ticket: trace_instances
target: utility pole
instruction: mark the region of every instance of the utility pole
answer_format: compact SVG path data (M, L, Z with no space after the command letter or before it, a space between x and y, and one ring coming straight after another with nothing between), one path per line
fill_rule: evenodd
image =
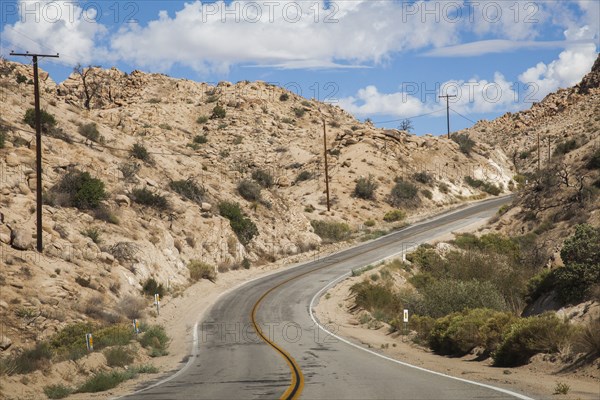
M36 138L36 214L37 236L37 252L43 252L42 227L42 154L41 131L41 120L38 71L38 57L43 57L58 58L59 54L54 55L36 54L27 52L25 53L19 53L11 52L10 55L13 56L32 57L34 77L34 90L35 112Z
M327 151L326 130L326 123L324 118L323 120L323 135L324 151L324 155L325 177L326 191L327 207L327 211L330 211L330 200L329 187L328 166Z
M453 98L458 96L454 95L442 95L438 97L440 98L444 98L446 99L447 111L447 134L449 140L450 138L450 128L449 109L449 98Z

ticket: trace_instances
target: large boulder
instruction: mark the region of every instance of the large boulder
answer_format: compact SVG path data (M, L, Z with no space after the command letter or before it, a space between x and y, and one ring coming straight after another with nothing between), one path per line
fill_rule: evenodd
M11 231L11 246L18 250L29 250L33 248L33 242L31 233L26 229L22 229L18 228Z

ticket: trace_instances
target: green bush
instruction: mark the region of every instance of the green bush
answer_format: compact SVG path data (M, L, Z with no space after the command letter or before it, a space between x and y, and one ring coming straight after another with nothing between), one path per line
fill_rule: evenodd
M441 193L446 194L450 192L450 188L449 185L443 182L440 182L438 185L438 189L439 189Z
M430 190L426 189L425 189L420 192L424 195L423 196L430 200L433 198L433 194Z
M27 374L37 370L42 370L48 368L51 364L52 352L48 342L38 342L34 348L25 350L10 359L10 365L11 367L8 372L9 375L16 374Z
M249 201L259 201L261 198L261 186L255 182L247 180L243 180L238 184L237 189L239 194L245 199Z
M578 148L579 144L576 139L570 139L559 143L556 147L553 154L554 156L558 156L566 154Z
M226 109L219 105L217 105L212 109L211 119L221 119L225 118L226 114Z
M306 170L299 173L295 180L295 182L299 182L306 181L312 179L313 175L310 171L306 171Z
M6 137L6 133L4 131L0 130L0 149L4 148L5 146Z
M99 131L98 131L96 123L91 123L80 125L78 129L79 134L90 140L94 142L101 143L104 141L102 136L101 136Z
M286 93L284 93L280 95L279 100L282 101L287 101L289 99L289 95Z
M485 308L496 310L506 310L507 306L502 295L492 283L473 280L469 281L465 281L454 279L441 279L439 280L434 280L419 290L423 297L422 304L423 314L434 317L441 317L454 312L460 312L466 309Z
M473 178L467 175L464 179L467 184L472 187L480 190L487 193L495 196L499 195L502 191L502 189L492 183Z
M587 169L600 169L600 150L596 150L591 156L586 165Z
M313 228L315 233L319 236L325 241L330 243L339 241L347 239L350 235L351 231L349 226L345 223L334 221L326 221L312 220L311 225Z
M143 205L153 207L160 210L165 210L169 208L169 204L167 198L159 193L155 193L145 187L140 189L133 189L132 194L133 200L137 203Z
M62 399L68 396L72 393L72 389L62 384L58 384L54 385L50 385L43 388L44 394L50 399Z
M163 326L155 325L148 328L142 335L139 340L142 346L149 349L152 357L165 355L169 354L167 350L170 342L170 340Z
M293 110L294 113L297 118L300 118L304 116L306 111L304 108L300 107L297 107L293 108Z
M468 155L470 154L475 145L475 143L470 137L468 134L453 134L452 136L451 134L451 139L456 142L459 146L460 151L465 154Z
M266 188L270 188L273 186L274 182L274 178L270 172L260 169L253 171L252 175L252 179L259 183L262 187Z
M111 367L124 367L130 365L134 360L134 355L131 349L124 346L117 346L106 349L103 353L107 361L107 365Z
M207 122L208 122L209 118L208 116L199 116L196 121L199 124L203 124Z
M133 378L135 375L135 370L127 370L122 372L118 371L101 372L94 375L89 378L78 388L76 392L81 393L93 393L105 391L114 388L123 382Z
M383 218L384 222L395 222L400 221L406 218L406 213L402 210L397 209L386 212Z
M432 183L434 179L432 175L425 171L421 171L423 172L418 172L414 174L413 175L413 179L423 184L428 184Z
M163 297L166 291L163 285L158 283L155 279L150 277L146 280L142 286L142 290L144 294L151 296L153 296L158 293L161 298Z
M561 253L561 258L565 264L574 263L580 263L590 265L600 264L600 227L594 227L588 224L577 225L574 234L565 241Z
M66 199L69 206L73 206L82 209L92 209L97 208L102 200L106 199L108 195L105 191L105 185L100 179L94 178L87 172L75 171L71 171L64 176L61 180L51 191L66 195Z
M410 205L414 204L417 199L418 189L414 184L402 180L398 180L392 189L391 192L389 201L392 206L397 207L401 205Z
M18 73L16 77L16 81L19 85L20 84L24 83L28 81L28 78L25 76L19 73Z
M99 228L95 227L91 227L86 229L81 232L82 234L83 235L89 238L96 244L100 244L102 241L102 232Z
M140 143L137 143L132 146L131 153L131 155L135 158L141 160L145 162L150 162L151 160L151 156L150 154L144 145Z
M214 283L217 279L217 275L214 267L198 260L191 260L187 266L190 273L190 279L193 281L198 281L201 279L206 279Z
M360 177L357 181L353 193L356 197L364 199L371 200L375 198L375 191L379 185L377 183L371 175L369 175L368 178Z
M219 209L220 215L228 219L229 219L231 227L238 239L243 245L247 245L258 233L258 229L252 221L243 214L238 203L222 202L219 205Z
M558 352L562 344L568 342L571 338L574 332L573 328L566 322L562 321L554 313L547 313L539 316L524 318L519 319L512 324L504 336L500 345L493 355L495 366L504 367L511 367L525 364L534 355L540 353L551 353Z
M53 115L49 113L44 110L40 110L41 127L42 131L47 132L56 125L56 121ZM35 128L35 109L31 108L26 111L23 122L30 126L31 128Z
M199 203L203 201L205 193L205 189L197 184L192 178L185 180L179 180L170 182L170 188L177 193L183 197L194 202Z
M198 144L204 144L208 142L208 138L204 135L196 135L193 140L193 143Z

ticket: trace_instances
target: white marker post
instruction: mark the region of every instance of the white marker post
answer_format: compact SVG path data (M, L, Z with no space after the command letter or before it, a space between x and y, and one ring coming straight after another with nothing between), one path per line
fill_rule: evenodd
M157 315L160 315L160 296L157 292L154 297L155 297L155 303L157 311Z
M404 309L403 312L404 331L404 334L407 335L408 331L409 314L408 309Z
M91 333L87 333L85 336L87 349L89 352L93 351L93 337Z

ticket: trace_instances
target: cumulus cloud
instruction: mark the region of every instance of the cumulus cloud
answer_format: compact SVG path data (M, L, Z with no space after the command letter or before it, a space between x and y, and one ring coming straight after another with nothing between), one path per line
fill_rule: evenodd
M572 45L559 54L559 58L547 64L541 62L519 75L519 79L522 83L532 85L535 89L534 98L539 101L548 94L560 88L572 86L579 82L582 78L591 68L597 57L596 45L593 43L581 43ZM588 26L574 30L570 29L564 32L567 40L576 40L588 38L593 34Z
M18 20L12 25L6 25L1 33L3 45L7 45L16 50L27 50L31 52L46 53L60 53L61 57L58 62L71 65L78 62L85 63L90 63L95 60L106 59L108 53L96 45L97 41L107 33L106 27L96 22L96 9L90 8L85 10L72 1L32 0L21 0L15 5L16 9L10 10L7 5L5 11L18 13Z

